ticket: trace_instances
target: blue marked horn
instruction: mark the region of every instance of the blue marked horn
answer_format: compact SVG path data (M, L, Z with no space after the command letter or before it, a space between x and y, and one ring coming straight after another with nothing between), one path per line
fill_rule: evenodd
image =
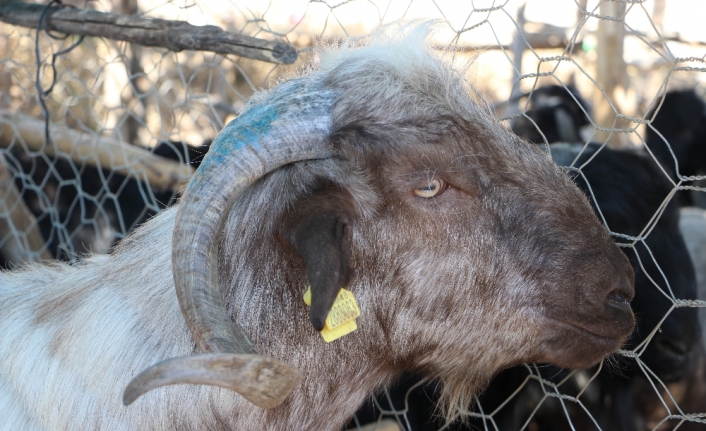
M287 164L303 160L329 158L335 155L327 139L331 123L331 114L336 95L311 80L299 79L281 85L259 103L240 115L220 132L187 187L178 209L173 236L172 251L173 273L178 299L188 327L202 354L165 360L147 369L133 379L124 392L123 402L127 405L148 391L161 386L187 383L219 386L233 390L260 408L272 408L282 403L302 378L299 370L276 359L258 355L240 326L231 321L219 289L217 257L220 234L231 207L244 190L267 173Z

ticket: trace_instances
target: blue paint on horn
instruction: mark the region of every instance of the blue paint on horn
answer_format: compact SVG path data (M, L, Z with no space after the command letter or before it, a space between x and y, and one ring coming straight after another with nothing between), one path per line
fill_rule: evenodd
M208 160L204 160L205 163L212 164L220 164L228 153L239 150L248 145L258 149L260 138L268 135L274 122L279 118L278 105L274 105L264 104L255 106L240 115L226 126L218 135L215 139L208 154Z
M227 125L215 138L209 150L193 178L187 186L186 193L195 188L199 188L201 182L208 181L208 176L199 175L198 173L216 169L223 165L228 155L249 146L256 151L260 150L260 144L263 138L268 136L277 122L292 115L305 116L311 113L306 109L320 109L323 103L328 111L334 95L314 93L309 94L301 89L305 88L302 82L292 81L280 86L259 103L241 114ZM302 105L302 101L312 98L321 99L319 104L314 103L310 106Z
M273 125L280 116L282 104L261 104L253 107L240 115L232 121L217 135L197 171L198 172L205 172L216 169L224 163L230 153L238 151L248 146L258 150L260 140L271 132ZM187 186L186 193L195 188L199 188L201 182L207 180L202 176L196 174Z
M301 82L294 81L284 84L279 87L264 100L241 114L227 125L216 137L201 165L202 168L205 163L211 166L220 164L228 153L239 150L248 145L256 149L259 145L259 139L269 134L273 125L287 110L291 110L293 106L288 106L287 99L296 99L296 95L303 86Z

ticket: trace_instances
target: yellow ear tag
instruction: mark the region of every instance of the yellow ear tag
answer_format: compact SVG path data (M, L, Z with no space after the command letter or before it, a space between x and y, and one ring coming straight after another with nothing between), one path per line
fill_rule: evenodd
M360 316L360 310L353 294L348 290L341 288L325 321L324 329L320 332L325 342L331 342L358 329L354 319ZM306 305L311 307L311 286L309 286L303 298Z

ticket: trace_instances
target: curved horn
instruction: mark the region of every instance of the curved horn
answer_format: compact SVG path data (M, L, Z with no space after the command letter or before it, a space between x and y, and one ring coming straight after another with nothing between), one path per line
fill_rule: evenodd
M328 158L336 155L327 140L331 122L331 114L336 94L322 88L309 78L284 83L259 103L228 124L214 140L209 151L187 187L177 213L173 235L172 256L174 281L180 306L195 342L204 355L170 359L145 370L130 383L124 394L124 403L128 404L147 391L168 384L191 383L221 386L235 390L254 404L264 408L270 408L280 404L292 391L302 376L297 369L278 360L257 355L241 327L230 319L219 289L217 255L221 230L234 202L250 185L265 174L286 164L302 160Z

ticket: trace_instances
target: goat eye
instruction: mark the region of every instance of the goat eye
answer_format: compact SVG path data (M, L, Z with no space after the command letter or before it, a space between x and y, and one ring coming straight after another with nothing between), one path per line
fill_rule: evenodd
M414 190L415 195L424 198L431 198L436 196L442 193L447 187L447 185L445 181L441 179L435 178L428 183L422 186L418 187Z

